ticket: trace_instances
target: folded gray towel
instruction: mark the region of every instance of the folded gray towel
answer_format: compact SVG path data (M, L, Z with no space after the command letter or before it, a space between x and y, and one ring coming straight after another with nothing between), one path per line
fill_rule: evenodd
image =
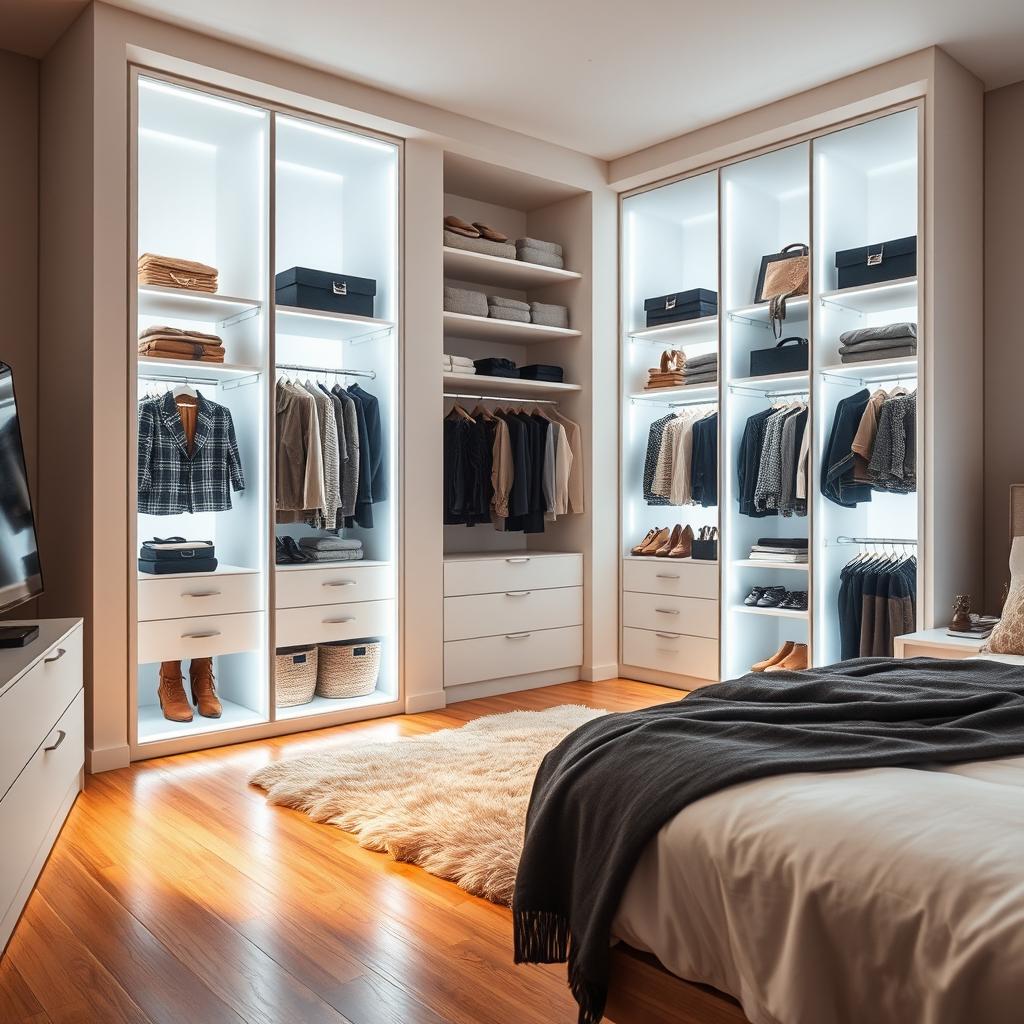
M556 269L564 269L564 262L561 256L556 255L547 251L526 247L527 248L517 249L517 257L519 261L526 262L549 267Z
M525 301L498 295L487 295L488 305L506 307L516 309L522 311L529 312L531 308L531 304Z
M881 326L864 328L843 332L839 339L841 345L848 346L854 346L867 342L879 340L889 340L908 337L917 338L917 324L910 322L899 322Z
M524 323L530 323L530 312L524 311L505 306L492 306L488 307L488 315L492 318Z
M718 360L718 352L711 352L703 354L691 356L687 355L684 364L684 372L700 367L717 366Z
M544 251L560 257L563 255L563 250L561 245L551 242L528 237L515 239L515 246L517 250L524 248L534 249Z
M881 339L865 341L854 345L841 345L838 351L842 354L858 352L863 353L883 351L895 347L916 347L916 338L908 336L885 339Z
M362 550L362 540L331 536L327 537L301 537L298 543L301 548L318 551L339 551Z
M692 385L717 382L718 376L717 369L709 372L697 374L690 376L684 376L684 382L682 386L688 386Z
M485 317L488 315L486 295L481 292L453 287L445 286L444 291L443 307L445 311Z
M844 364L892 358L912 357L917 355L916 346L898 346L888 349L868 351L864 352L858 351L841 354L841 360Z
M533 323L556 328L569 328L569 312L567 307L560 305L535 302L530 302L529 307Z
M364 557L362 549L354 550L316 550L303 548L303 550L313 562L343 562L360 560Z
M443 235L444 245L465 250L508 259L516 259L516 250L514 245L507 243L497 243L484 238L470 238L445 229Z

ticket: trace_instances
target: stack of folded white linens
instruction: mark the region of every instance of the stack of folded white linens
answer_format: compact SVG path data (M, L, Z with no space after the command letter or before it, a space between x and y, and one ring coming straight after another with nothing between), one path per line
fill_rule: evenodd
M443 357L443 373L463 375L476 375L476 368L473 360L467 357L445 354Z
M363 558L362 540L329 536L325 537L301 537L298 545L311 561L326 562L359 560Z
M532 263L556 269L564 269L563 253L562 246L556 243L527 237L515 240L516 255L518 260Z
M529 323L531 319L531 308L528 302L497 295L487 295L488 314L491 318L495 318L524 323Z
M869 327L845 332L840 335L840 357L843 364L894 358L906 358L915 357L917 353L917 324L910 322L899 322L876 327Z

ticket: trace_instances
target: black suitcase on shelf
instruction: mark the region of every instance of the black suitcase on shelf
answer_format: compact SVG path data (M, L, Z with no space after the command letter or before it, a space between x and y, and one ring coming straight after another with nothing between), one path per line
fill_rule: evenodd
M293 267L275 275L276 304L302 308L370 317L374 316L374 297L376 293L376 281L343 274L335 274L305 267Z
M914 277L917 273L917 235L901 238L852 249L837 251L835 257L838 289L863 286L908 277Z
M754 350L750 352L750 375L754 377L801 371L806 371L809 366L809 348L807 339L794 336L782 339L774 346L766 349ZM793 342L799 343L795 345L789 345Z
M644 301L647 327L659 326L717 314L718 308L717 292L708 289L697 288L650 298Z

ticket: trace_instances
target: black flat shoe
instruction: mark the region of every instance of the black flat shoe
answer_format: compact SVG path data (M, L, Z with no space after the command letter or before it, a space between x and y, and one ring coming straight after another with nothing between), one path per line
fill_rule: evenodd
M794 591L787 594L785 601L778 607L796 611L806 611L808 608L808 592Z
M786 597L787 593L784 587L770 587L765 589L763 594L756 603L756 607L767 608L779 607Z
M764 594L765 588L757 586L754 586L744 600L744 605L749 606L756 606L761 598Z

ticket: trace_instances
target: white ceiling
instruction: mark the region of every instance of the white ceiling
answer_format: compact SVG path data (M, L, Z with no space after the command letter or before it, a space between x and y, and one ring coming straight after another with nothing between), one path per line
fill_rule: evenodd
M117 5L168 20L602 158L614 158L712 122L932 44L940 44L992 88L1024 78L1024 3L1018 0L796 0L773 4L743 0L713 4L668 0L518 0L513 4L491 0L359 0L148 0L113 0Z

